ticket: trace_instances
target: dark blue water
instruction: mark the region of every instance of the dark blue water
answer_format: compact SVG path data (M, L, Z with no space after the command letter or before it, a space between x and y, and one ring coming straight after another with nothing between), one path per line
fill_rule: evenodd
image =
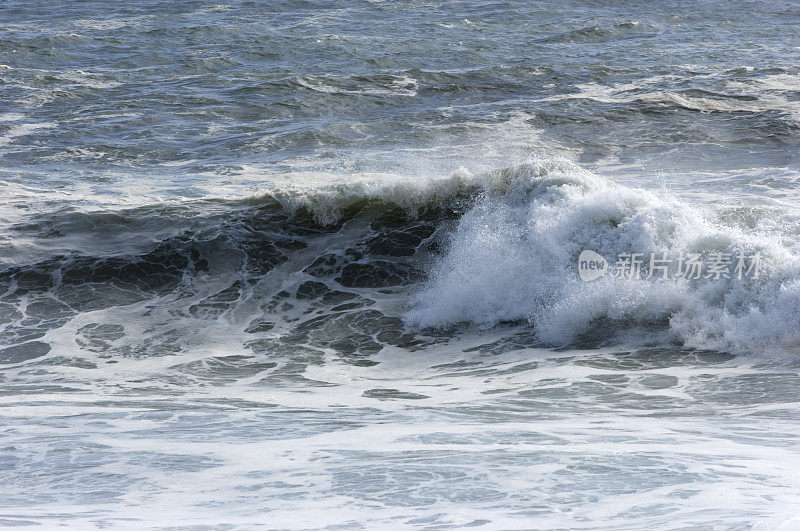
M0 4L0 364L2 437L0 525L197 528L447 527L520 528L792 528L797 519L798 355L800 348L800 62L800 6L792 2L233 2L6 2ZM622 254L761 256L759 276L580 281L576 257L587 248L610 260Z

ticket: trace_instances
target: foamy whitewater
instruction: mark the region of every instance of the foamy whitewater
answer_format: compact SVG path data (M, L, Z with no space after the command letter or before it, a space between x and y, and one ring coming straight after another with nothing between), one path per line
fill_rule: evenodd
M204 3L90 2L41 5L13 0L0 5L0 494L0 527L174 529L469 528L496 529L800 529L800 158L799 8L781 2L618 5L532 2L502 4L369 2ZM758 266L745 274L680 275L676 265L687 257L758 257ZM592 281L582 280L578 257L587 250L614 266L621 256L644 256L640 276L605 270ZM658 275L650 255L672 264Z

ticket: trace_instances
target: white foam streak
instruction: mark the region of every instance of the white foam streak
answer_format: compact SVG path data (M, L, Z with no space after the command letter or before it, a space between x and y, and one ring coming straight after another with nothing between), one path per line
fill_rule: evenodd
M753 113L776 111L785 113L800 121L800 104L792 98L787 98L780 93L797 92L799 75L779 74L747 82L735 81L727 81L725 85L731 96L750 96L752 100L744 100L738 97L734 99L729 98L727 94L720 94L716 97L710 97L682 94L663 88L664 84L669 84L680 79L673 75L648 77L629 83L606 85L593 82L574 85L578 92L551 96L541 101L555 101L575 99L587 99L602 103L622 104L639 101L657 104L670 104L701 112L749 112Z
M30 123L28 124L22 124L13 126L4 133L0 138L0 146L6 146L11 144L14 139L31 134L39 130L57 127L54 123Z

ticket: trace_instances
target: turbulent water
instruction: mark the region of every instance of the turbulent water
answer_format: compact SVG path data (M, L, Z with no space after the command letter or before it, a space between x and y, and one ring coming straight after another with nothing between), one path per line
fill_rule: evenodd
M800 67L800 7L790 2L603 2L245 1L222 5L196 1L34 2L8 0L0 8L0 525L196 529L313 528L793 529L800 525ZM757 275L579 279L578 255L588 249L611 261L624 254L760 256Z

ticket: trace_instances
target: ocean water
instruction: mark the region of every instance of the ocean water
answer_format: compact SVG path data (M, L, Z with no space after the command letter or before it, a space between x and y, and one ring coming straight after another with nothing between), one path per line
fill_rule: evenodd
M800 5L782 1L681 2L547 1L475 2L324 0L226 3L154 0L32 2L5 0L0 9L0 526L51 528L286 529L469 528L488 529L799 529L800 515ZM579 279L578 255L590 249L611 262L622 254L760 257L750 275Z

